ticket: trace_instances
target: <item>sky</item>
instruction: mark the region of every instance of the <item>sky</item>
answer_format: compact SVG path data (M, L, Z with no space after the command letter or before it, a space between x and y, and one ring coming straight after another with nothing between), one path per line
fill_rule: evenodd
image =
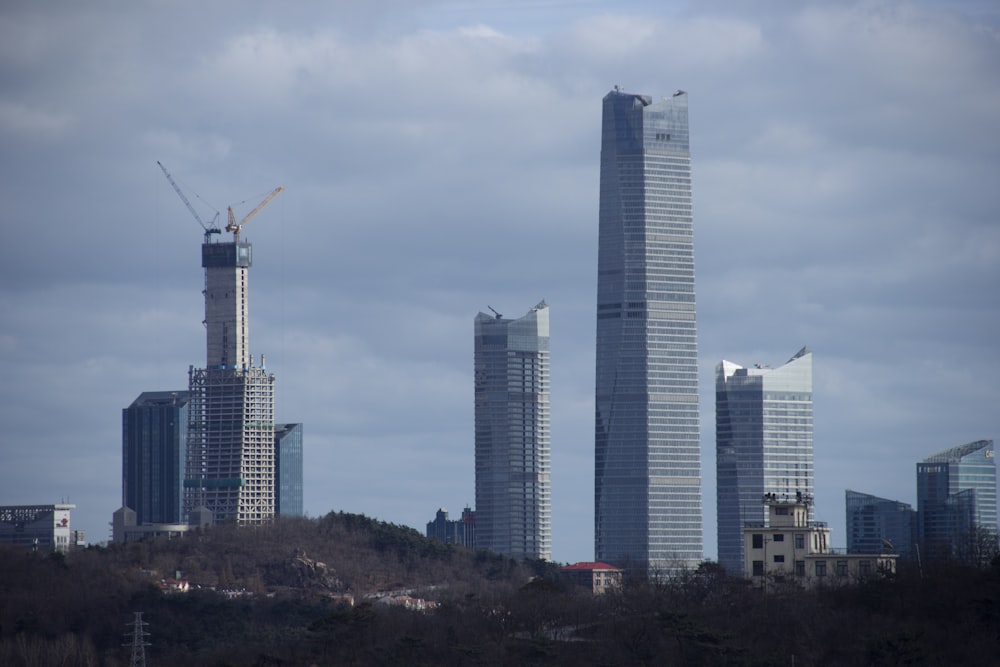
M705 557L716 558L714 368L719 361L781 365L805 345L814 353L816 518L830 523L833 546L844 546L845 488L915 504L915 462L957 444L1000 437L1000 11L993 2L700 2L344 0L288 3L157 1L142 2L4 2L0 8L0 481L0 504L75 503L72 522L93 543L109 540L111 513L121 505L121 413L142 391L185 390L189 366L205 365L200 228L156 165L161 160L206 221L230 205L244 215L278 184L286 187L242 232L255 246L250 282L250 349L275 375L277 420L305 423L305 509L311 517L342 509L423 530L440 506L456 517L473 499L473 318L489 307L518 318L544 298L551 307L552 559L568 562L593 559L593 396L601 97L614 87L662 98L681 88L689 93L694 206Z

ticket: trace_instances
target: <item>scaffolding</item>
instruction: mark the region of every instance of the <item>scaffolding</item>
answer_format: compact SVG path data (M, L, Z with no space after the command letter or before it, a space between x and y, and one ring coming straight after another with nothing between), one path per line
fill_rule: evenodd
M218 524L233 520L242 525L255 525L271 521L275 513L274 492L275 468L274 443L274 377L262 368L234 369L199 369L191 367L189 371L189 388L191 399L189 411L185 493L185 511L189 514L201 506L213 512L213 522Z

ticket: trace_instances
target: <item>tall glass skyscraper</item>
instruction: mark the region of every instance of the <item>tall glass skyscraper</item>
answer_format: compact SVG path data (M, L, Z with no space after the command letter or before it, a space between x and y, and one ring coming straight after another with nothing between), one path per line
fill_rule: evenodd
M693 236L687 94L682 91L655 103L650 96L626 93L616 88L603 98L599 223L596 357L595 492L595 560L654 572L698 563L703 557Z
M812 378L812 353L803 348L783 366L774 368L758 365L749 369L724 360L716 368L717 522L719 563L731 573L741 573L744 567L744 522L766 522L768 514L762 498L766 492L780 499L812 498L814 491Z
M274 425L275 469L275 514L279 516L304 516L303 494L303 423L282 423Z
M475 420L475 540L477 548L490 550L515 559L550 559L551 549L549 347L549 313L547 304L543 301L520 319L508 319L480 312L474 320Z
M122 443L123 447L122 466L123 505L136 512L136 521L139 525L154 524L178 524L184 521L182 510L182 490L185 470L189 395L187 391L142 392L122 414Z
M970 551L977 549L977 529L995 536L998 530L996 475L993 440L981 440L952 448L926 458L917 464L917 487L919 535L924 556L928 558L968 558Z

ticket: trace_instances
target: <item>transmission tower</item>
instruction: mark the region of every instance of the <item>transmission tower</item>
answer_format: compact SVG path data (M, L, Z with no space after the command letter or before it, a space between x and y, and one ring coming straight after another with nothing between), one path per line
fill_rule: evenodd
M150 645L146 640L150 633L146 632L144 627L150 625L142 620L142 612L134 612L134 621L126 625L132 626L132 630L124 636L132 641L122 646L131 646L131 654L130 667L146 667L145 652L145 647Z

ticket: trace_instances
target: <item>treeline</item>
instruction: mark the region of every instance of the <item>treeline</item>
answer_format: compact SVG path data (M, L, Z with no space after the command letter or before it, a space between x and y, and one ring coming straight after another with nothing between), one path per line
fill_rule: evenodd
M147 664L159 666L326 665L797 665L1000 665L1000 560L980 569L950 562L848 587L804 591L786 587L764 594L711 564L654 581L631 580L622 592L598 596L560 580L554 563L521 563L424 539L418 532L358 515L336 513L321 518L284 521L257 529L221 527L180 540L154 541L74 552L65 558L0 549L0 665L129 665L126 632L136 610L148 624ZM367 595L378 590L403 591L441 603L435 610L419 612L385 604ZM156 585L160 577L173 577L177 571L198 587L186 594L164 594ZM353 607L342 601L347 594L354 596Z

